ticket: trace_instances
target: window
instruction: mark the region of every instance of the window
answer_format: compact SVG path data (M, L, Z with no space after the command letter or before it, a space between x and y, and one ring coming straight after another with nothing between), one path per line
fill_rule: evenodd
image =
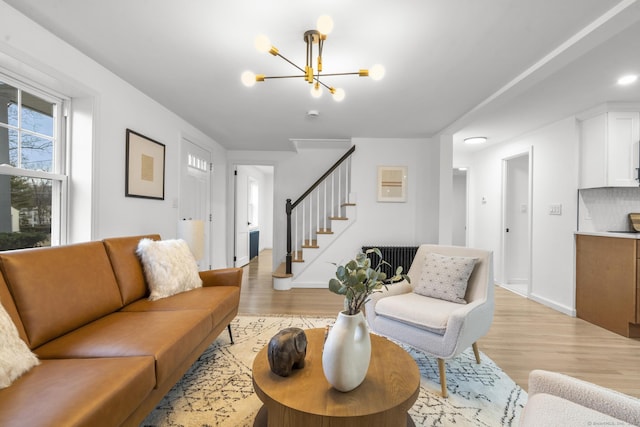
M248 220L250 224L250 228L254 229L259 227L259 188L257 180L251 177L248 177Z
M62 108L63 100L12 81L0 73L0 250L6 250L60 244L63 233L63 210L67 178L64 174L64 149Z

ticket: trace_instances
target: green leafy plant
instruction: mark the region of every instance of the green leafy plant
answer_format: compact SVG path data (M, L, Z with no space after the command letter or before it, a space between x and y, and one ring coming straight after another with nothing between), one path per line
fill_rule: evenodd
M391 267L389 263L383 260L381 252L378 248L373 248L357 254L355 258L343 265L333 264L336 265L336 277L329 280L329 290L337 294L345 296L345 310L346 314L351 315L357 314L362 308L364 304L368 301L371 294L377 292L381 292L383 287L386 289L388 285L403 280L405 280L410 283L410 279L406 274L402 274L403 266L397 266L394 277L388 278L385 272L381 271L382 265L387 265ZM372 267L371 260L367 255L373 252L378 256L379 260L376 266Z

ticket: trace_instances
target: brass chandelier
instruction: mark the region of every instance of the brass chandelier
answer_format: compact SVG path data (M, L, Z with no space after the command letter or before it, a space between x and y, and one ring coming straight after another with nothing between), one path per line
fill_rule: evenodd
M322 74L323 55L323 47L328 35L333 28L333 22L330 16L324 15L317 19L317 29L304 32L304 41L306 45L306 63L304 69L281 54L277 48L273 46L268 38L263 35L256 36L255 45L256 49L262 52L267 52L274 56L278 56L303 73L299 75L267 76L260 74L256 74L250 71L245 71L241 77L243 84L248 87L254 86L256 82L263 82L269 79L302 78L311 85L311 95L316 98L322 96L322 87L326 88L331 94L335 101L341 101L346 97L343 89L330 86L324 83L320 78L337 76L354 75L362 77L370 77L374 80L380 80L384 75L385 71L383 66L379 64L372 66L370 70L364 69L354 72L332 73ZM313 66L314 52L314 45L317 45L318 54L315 71Z

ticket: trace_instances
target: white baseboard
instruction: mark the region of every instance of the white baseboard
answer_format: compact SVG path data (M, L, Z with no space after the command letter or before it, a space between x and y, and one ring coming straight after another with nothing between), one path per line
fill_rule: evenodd
M553 309L569 316L576 317L576 312L575 308L572 308L555 302L535 294L536 293L531 293L529 296L530 299Z

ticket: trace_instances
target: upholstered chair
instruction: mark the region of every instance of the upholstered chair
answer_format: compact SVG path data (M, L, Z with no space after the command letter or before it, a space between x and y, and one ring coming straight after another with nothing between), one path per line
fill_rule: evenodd
M534 370L529 373L528 392L528 400L520 417L520 427L553 426L640 426L640 399L635 398L601 386L559 373L542 370Z
M492 323L494 311L494 292L492 251L454 246L430 245L420 245L408 273L411 283L404 281L390 285L381 292L372 294L370 301L365 305L365 313L371 331L417 348L438 359L442 396L447 398L445 360L454 357L469 347L473 347L476 360L480 364L480 357L476 341L487 333ZM463 300L447 295L425 296L425 288L434 276L447 271L449 262L455 263L460 260L468 263L468 258L475 258L475 263L466 284L466 289L458 290L459 297L461 291L464 296Z

